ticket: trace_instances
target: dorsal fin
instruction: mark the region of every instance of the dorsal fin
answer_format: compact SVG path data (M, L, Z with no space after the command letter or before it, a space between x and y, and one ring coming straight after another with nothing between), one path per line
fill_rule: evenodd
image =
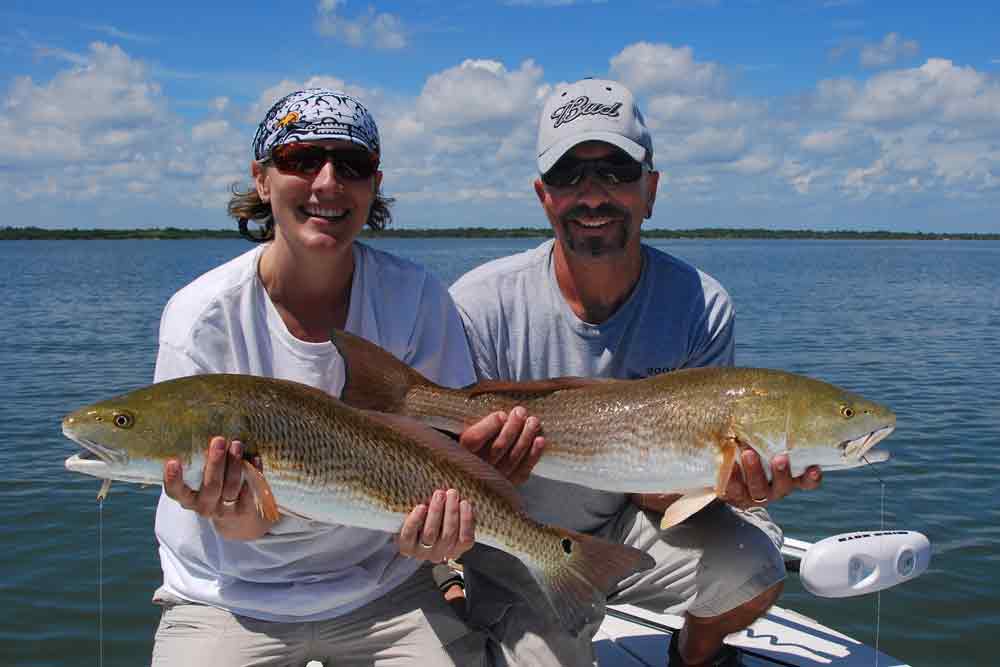
M523 502L513 484L497 470L472 453L464 449L455 441L436 430L420 422L405 416L372 411L362 410L363 414L370 419L380 423L411 439L415 443L429 451L433 456L444 459L472 478L481 481L493 492L508 502L517 512L524 513Z
M340 399L354 408L392 412L403 412L407 393L413 386L433 384L425 377L376 344L342 330L334 329L331 333L331 341L345 361L345 382Z

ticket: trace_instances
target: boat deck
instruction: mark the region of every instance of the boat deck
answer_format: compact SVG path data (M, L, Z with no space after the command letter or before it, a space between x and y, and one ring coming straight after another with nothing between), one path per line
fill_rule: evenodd
M811 667L826 665L835 667L909 667L904 663L798 613L775 606L767 614L741 633L731 636L726 642L741 649L741 659L746 667L784 666ZM671 632L682 627L683 619L677 616L655 614L634 606L622 605L608 608L608 614L595 639L595 652L602 667L664 667Z

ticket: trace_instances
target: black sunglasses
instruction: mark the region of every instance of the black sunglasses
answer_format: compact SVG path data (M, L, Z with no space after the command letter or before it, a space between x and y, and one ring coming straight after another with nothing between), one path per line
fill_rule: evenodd
M341 149L330 149L315 145L299 143L290 143L275 147L263 161L271 161L280 172L305 176L314 176L323 168L328 160L332 162L338 177L347 180L363 180L371 177L378 169L379 164L378 159L368 152L363 150Z
M567 155L558 160L540 179L547 185L554 187L565 187L577 185L588 172L606 185L616 185L624 183L633 183L641 177L643 169L643 164L623 153L603 158L590 160L583 160Z

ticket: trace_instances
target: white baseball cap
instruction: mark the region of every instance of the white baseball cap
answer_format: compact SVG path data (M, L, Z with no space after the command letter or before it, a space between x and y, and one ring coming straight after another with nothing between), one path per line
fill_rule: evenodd
M620 148L635 160L653 168L653 149L651 136L632 94L626 87L615 81L586 78L574 83L557 87L545 103L539 123L537 157L539 172L544 174L564 155L578 144L588 141L602 141Z

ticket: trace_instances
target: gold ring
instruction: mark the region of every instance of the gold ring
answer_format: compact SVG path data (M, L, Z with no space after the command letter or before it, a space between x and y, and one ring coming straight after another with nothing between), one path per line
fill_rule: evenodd
M434 548L434 545L429 545L422 542L420 542L419 545L422 549L430 550Z
M222 503L224 507L230 508L234 507L237 503L238 499L233 499L231 500L223 498Z
M751 497L751 501L756 504L765 504L769 501L767 497L761 498L763 499L758 499Z

